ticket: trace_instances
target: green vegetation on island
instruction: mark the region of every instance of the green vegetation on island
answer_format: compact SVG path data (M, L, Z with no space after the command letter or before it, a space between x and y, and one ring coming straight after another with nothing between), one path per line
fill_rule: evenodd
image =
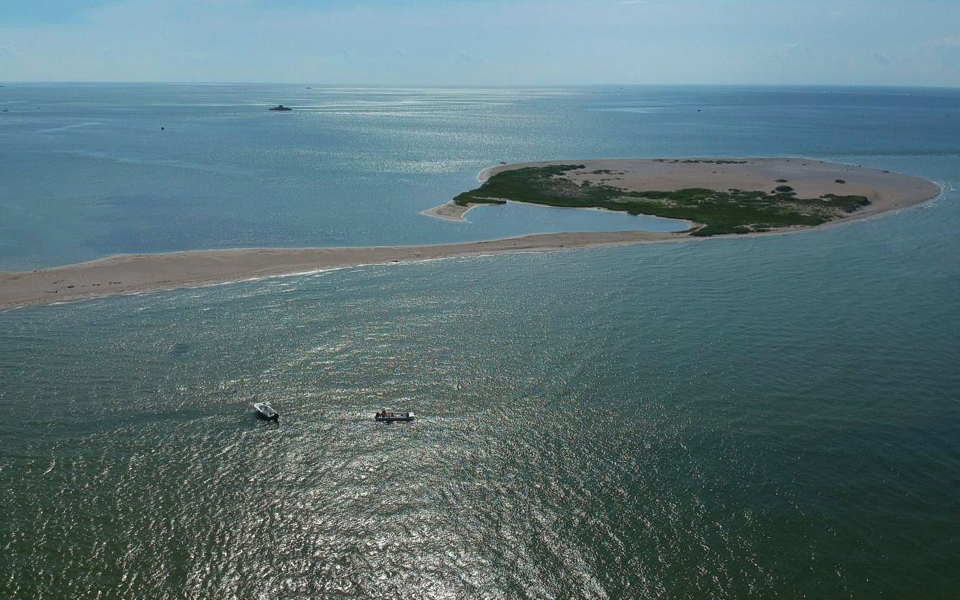
M703 188L692 188L673 191L632 191L604 184L578 183L565 176L568 172L585 169L584 165L571 164L528 167L503 171L492 176L478 188L458 195L454 199L455 204L504 204L507 200L559 207L596 208L692 221L701 225L689 233L698 237L732 233L741 234L792 226L815 226L852 212L870 203L866 197L827 194L819 198L798 198L790 186L780 186L771 192L735 190L720 191Z

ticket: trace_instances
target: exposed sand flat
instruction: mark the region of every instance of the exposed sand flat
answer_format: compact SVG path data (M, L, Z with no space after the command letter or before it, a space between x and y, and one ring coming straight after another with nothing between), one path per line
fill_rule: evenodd
M479 242L440 245L285 249L241 249L179 252L162 254L122 255L63 267L12 273L0 272L0 310L111 295L187 287L361 265L378 264L513 252L526 252L658 242L712 239L691 237L688 232L675 233L626 231L541 234ZM571 160L500 166L485 170L479 177L481 181L505 169L551 164L583 164L586 168L568 174L571 179L639 190L672 190L695 187L716 189L769 190L778 185L776 179L786 179L801 197L818 197L824 193L865 195L872 204L833 223L855 220L917 204L938 196L941 188L928 180L898 174L812 160L775 158L771 159L735 159L744 163L720 164L713 162L679 162L667 160ZM447 210L439 206L430 214L447 218L462 217L469 207L454 207ZM609 174L591 173L609 169Z
M0 272L0 311L17 307L77 300L101 296L200 286L256 278L285 275L352 266L393 263L514 252L531 252L688 239L685 234L630 231L620 232L541 234L487 241L444 245L278 249L238 249L147 254L123 255L55 268L12 273Z
M477 204L460 205L452 201L424 211L420 213L425 215L453 221L466 221L465 215L469 210L481 205Z

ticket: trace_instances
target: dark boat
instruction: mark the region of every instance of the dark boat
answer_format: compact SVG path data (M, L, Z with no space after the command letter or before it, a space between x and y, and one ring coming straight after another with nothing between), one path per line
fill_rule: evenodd
M398 412L383 410L376 413L374 419L378 422L408 422L413 421L416 417L413 412Z
M253 405L257 412L257 416L262 419L277 421L279 420L279 413L267 402L258 402Z
M271 108L268 110L275 111L290 111L293 109L285 106L281 104L277 106Z

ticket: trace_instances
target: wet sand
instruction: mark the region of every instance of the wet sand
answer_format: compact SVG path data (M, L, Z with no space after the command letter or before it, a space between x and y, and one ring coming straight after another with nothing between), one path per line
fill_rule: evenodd
M472 203L465 205L460 205L451 201L441 205L421 212L421 214L442 219L454 221L466 221L465 214L471 210L482 205Z
M281 249L238 249L123 255L61 267L13 273L0 272L0 310L24 306L70 301L101 296L200 286L250 279L312 272L352 266L382 264L515 252L530 252L689 239L684 233L628 231L620 232L542 234L470 243L435 245Z

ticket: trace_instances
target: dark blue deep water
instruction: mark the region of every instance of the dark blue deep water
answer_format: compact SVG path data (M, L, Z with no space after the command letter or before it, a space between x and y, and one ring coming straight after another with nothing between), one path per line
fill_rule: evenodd
M652 227L628 216L517 206L473 210L468 224L447 223L418 214L473 185L478 170L495 163L561 158L693 156L806 156L904 172L938 181L945 193L931 203L879 218L795 235L464 259L373 267L10 311L0 316L0 596L7 598L955 598L960 577L960 90L634 87L483 90L306 88L302 86L10 85L0 91L0 270L38 268L118 253L226 247L440 243L542 231ZM416 410L423 418L410 425L377 426L370 416L384 405ZM269 398L283 415L279 426L256 422L249 404ZM281 101L297 109L280 115L265 109Z

